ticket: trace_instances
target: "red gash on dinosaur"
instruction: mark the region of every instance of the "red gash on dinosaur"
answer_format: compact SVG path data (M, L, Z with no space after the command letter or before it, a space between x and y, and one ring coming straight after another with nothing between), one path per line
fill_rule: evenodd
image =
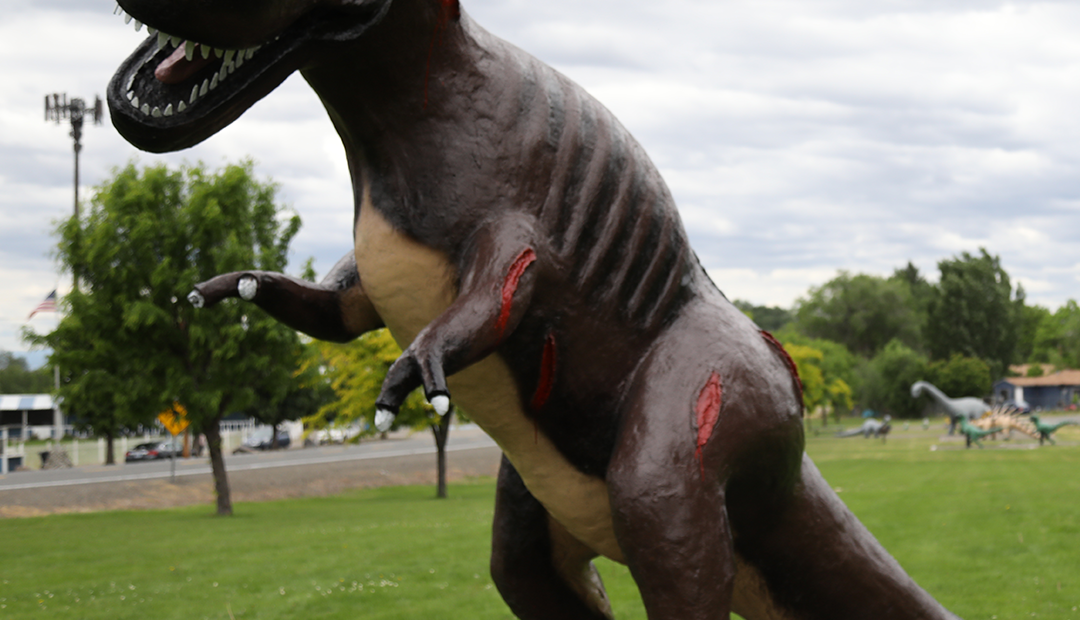
M377 403L384 425L408 393L421 386L440 412L457 402L503 448L492 540L492 577L511 611L522 619L610 619L607 595L590 560L601 555L628 564L651 620L726 619L732 610L749 619L955 619L913 581L839 500L804 453L800 384L782 348L729 303L707 277L690 248L670 193L643 149L602 105L565 77L478 26L453 0L119 0L124 13L150 28L151 36L121 65L107 91L114 124L135 147L156 152L184 149L212 136L297 70L321 98L345 146L355 194L354 248L318 286L266 271L230 273L200 284L190 299L207 307L230 295L244 297L300 331L321 339L344 341L385 325L405 350L388 375Z

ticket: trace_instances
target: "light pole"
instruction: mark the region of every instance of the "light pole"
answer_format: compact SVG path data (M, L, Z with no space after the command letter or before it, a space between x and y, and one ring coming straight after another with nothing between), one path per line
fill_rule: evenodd
M84 119L88 114L94 124L101 124L103 116L103 104L101 98L96 96L93 108L87 108L84 100L80 98L68 99L66 93L45 94L45 120L59 123L65 119L70 120L71 130L69 135L73 138L74 162L74 216L77 224L79 216L79 155L82 147L81 142ZM61 443L64 435L63 416L58 403L54 403L55 446L49 459L60 459L63 455L63 463L68 461ZM54 365L54 379L56 390L59 391L59 367ZM73 269L73 287L78 289L78 275Z
M74 214L78 219L79 211L78 191L79 187L79 154L82 148L81 140L84 117L88 115L92 118L94 124L101 124L103 117L103 104L100 97L95 96L95 102L92 108L87 107L84 100L80 98L74 98L68 100L66 93L56 93L49 95L45 95L45 121L54 121L58 124L65 119L69 119L71 124L71 131L70 135L74 141Z

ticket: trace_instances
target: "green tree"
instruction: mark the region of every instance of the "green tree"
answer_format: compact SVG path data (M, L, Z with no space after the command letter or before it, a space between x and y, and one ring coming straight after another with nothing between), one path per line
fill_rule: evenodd
M999 257L990 255L985 249L981 249L976 257L964 251L960 256L938 262L941 276L936 290L930 301L926 334L929 352L934 359L949 359L954 354L980 358L989 364L993 376L1002 376L1015 357L1017 349L1019 326L1025 297L1019 286L1014 300L1010 278L1001 266Z
M888 343L870 362L861 368L863 388L860 398L863 406L899 417L916 417L922 410L926 403L911 397L911 384L919 380L926 379L928 362L926 357L896 339Z
M34 370L29 369L25 359L6 351L0 350L0 394L30 394L51 393L54 388L54 380L51 368L47 366Z
M346 344L319 342L326 373L337 398L321 407L315 416L305 419L305 423L318 429L332 423L343 426L362 420L370 433L374 433L375 403L388 370L402 352L387 329L380 329L365 334ZM450 422L456 407L444 416L438 416L426 400L420 388L410 394L397 413L392 428L431 429L437 449L437 497L447 497L445 448L449 436Z
M299 216L285 217L275 201L276 186L256 180L251 162L209 172L201 165L171 170L162 165L139 170L130 164L98 188L82 218L61 222L58 255L64 266L75 274L82 287L66 297L67 311L56 331L32 340L51 346L63 373L60 393L69 409L97 429L115 414L117 423L147 422L176 401L185 406L194 431L206 434L214 478L218 514L232 514L232 505L222 452L220 421L228 413L247 409L259 399L276 404L287 394L297 363L297 335L256 308L229 299L213 312L196 311L183 297L194 285L220 273L244 269L284 270L290 242L300 227Z
M927 366L927 380L949 396L955 398L970 396L982 398L991 391L992 383L990 369L986 362L977 358L963 356L959 354L955 354L947 360L940 360L932 362Z
M774 306L764 306L754 305L749 302L741 300L734 300L733 304L741 311L757 323L761 328L774 333L782 329L792 321L793 317L792 312L789 310Z
M1034 357L1036 352L1038 335L1040 326L1052 316L1050 310L1044 307L1036 305L1020 307L1020 315L1018 326L1017 347L1015 357L1015 361L1022 363L1035 361Z
M778 332L776 336L784 345L786 349L796 345L808 348L815 353L808 358L820 370L823 392L813 406L826 405L823 409L823 424L827 424L826 414L831 410L837 419L844 413L850 412L853 406L853 385L857 385L857 377L855 370L858 364L858 358L849 351L841 344L828 340L810 338L800 333L790 324Z
M821 286L811 288L807 297L799 300L795 320L797 330L810 337L830 340L844 345L848 350L865 357L871 357L891 340L898 339L912 347L920 346L920 318L913 304L909 285L903 281L861 274L853 276L842 270L837 277Z
M1080 307L1075 300L1069 300L1051 315L1048 311L1042 316L1037 328L1029 361L1051 365L1057 368L1080 368Z

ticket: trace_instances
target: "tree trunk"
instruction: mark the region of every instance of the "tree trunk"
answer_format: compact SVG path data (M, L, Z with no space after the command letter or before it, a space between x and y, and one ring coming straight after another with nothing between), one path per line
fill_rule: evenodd
M271 432L272 432L270 448L271 450L275 450L279 448L278 435L278 425L275 423L271 425Z
M217 514L223 516L232 515L231 496L222 452L223 446L220 430L220 415L206 422L204 433L206 437L209 450L215 488Z
M115 465L114 448L114 433L110 431L105 433L106 443L106 456L105 465Z
M450 428L450 424L453 413L453 408L439 420L438 424L432 424L431 428L434 435L437 449L437 498L447 498L447 483L446 479L447 473L446 454L445 449L449 434Z

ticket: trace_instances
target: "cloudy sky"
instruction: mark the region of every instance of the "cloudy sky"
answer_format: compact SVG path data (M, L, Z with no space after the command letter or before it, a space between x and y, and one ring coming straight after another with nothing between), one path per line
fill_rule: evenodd
M1029 301L1054 308L1080 293L1080 3L1063 1L931 0L589 0L463 0L463 6L480 24L553 65L604 102L645 146L673 190L694 246L709 272L729 297L785 307L841 269L883 275L911 261L933 280L938 260L985 246L1027 290ZM0 349L25 350L17 335L28 314L51 290L71 286L51 256L54 222L72 211L72 154L68 127L43 121L43 94L57 92L91 99L104 91L113 70L145 35L124 24L109 0L5 0L0 26ZM293 268L312 255L321 274L350 248L351 194L342 148L313 92L296 75L227 129L195 149L163 156L140 153L121 139L109 123L85 129L82 167L83 195L127 161L223 164L251 155L259 173L280 183L280 199L301 214L305 228L294 243ZM28 324L39 331L51 329L56 315L41 315Z

